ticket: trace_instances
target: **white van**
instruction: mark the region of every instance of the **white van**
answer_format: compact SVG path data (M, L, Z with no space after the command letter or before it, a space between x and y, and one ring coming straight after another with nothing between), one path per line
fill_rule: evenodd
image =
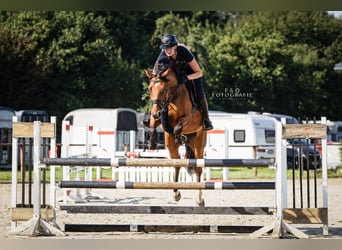
M219 158L242 159L250 159L273 158L275 157L275 122L274 118L269 117L258 114L253 114L231 113L216 111L210 111L209 116L215 129L208 131L206 154L206 158Z

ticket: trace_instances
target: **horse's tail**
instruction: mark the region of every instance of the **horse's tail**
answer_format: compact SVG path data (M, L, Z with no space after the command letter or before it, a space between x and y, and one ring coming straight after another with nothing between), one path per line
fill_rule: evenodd
M195 157L195 155L192 149L187 145L185 146L186 148L186 153L185 155L186 159L194 159ZM187 172L189 175L193 175L195 172L195 167L193 166L189 167L187 167Z

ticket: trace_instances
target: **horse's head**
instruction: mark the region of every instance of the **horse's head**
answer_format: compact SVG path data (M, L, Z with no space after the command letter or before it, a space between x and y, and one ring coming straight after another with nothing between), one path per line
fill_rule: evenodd
M154 119L158 121L161 115L161 110L167 108L168 103L172 97L170 94L173 90L178 84L177 78L175 73L170 67L160 75L156 75L151 71L145 69L145 72L149 79L149 89L150 99L152 102L151 115Z

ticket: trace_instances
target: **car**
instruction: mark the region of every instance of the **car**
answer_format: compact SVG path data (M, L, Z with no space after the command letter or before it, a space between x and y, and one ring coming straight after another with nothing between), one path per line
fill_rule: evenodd
M288 168L293 168L297 169L302 165L303 165L303 169L307 170L307 166L309 166L309 169L313 169L322 167L321 166L321 157L320 150L319 152L317 145L316 147L308 142L307 140L303 139L296 139L292 140L288 140L289 143L287 147L287 164Z

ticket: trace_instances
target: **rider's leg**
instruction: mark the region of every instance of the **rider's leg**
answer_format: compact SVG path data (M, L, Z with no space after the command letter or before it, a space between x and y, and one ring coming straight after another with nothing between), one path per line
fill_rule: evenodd
M185 84L188 90L190 99L193 105L193 109L197 109L198 103L197 105L197 101L195 97L196 96L193 83L190 81L186 81Z
M204 130L209 130L213 129L213 126L210 120L209 119L208 109L208 105L207 101L206 96L203 90L202 79L203 78L199 78L194 80L197 94L197 102L200 106L202 110L203 118L203 122Z

